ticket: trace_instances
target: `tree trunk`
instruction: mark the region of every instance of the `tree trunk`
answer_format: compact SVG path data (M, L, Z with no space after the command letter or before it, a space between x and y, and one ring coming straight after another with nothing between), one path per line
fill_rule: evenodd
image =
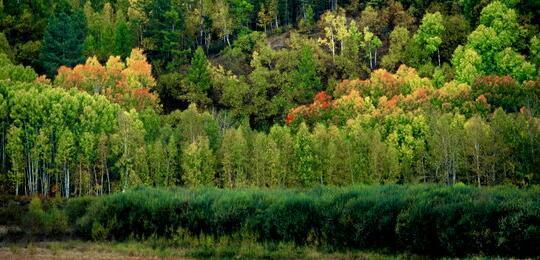
M441 66L440 51L438 47L437 51L438 57L438 66L440 67Z

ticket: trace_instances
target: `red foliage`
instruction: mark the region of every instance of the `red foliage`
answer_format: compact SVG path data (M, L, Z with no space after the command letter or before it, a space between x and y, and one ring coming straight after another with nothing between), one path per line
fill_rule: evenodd
M314 117L320 115L321 111L326 110L330 107L333 101L332 96L328 95L326 91L322 91L317 93L314 97L313 103L306 105L299 106L290 110L285 119L285 123L288 124L292 123L295 119L300 118Z

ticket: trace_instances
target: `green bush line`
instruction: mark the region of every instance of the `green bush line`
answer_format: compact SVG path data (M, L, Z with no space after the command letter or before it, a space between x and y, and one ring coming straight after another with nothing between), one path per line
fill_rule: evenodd
M511 187L476 188L464 185L446 186L426 185L410 186L391 185L387 186L360 186L343 188L321 187L308 190L268 189L255 188L228 190L212 188L188 189L176 188L172 189L140 188L103 197L71 199L61 206L65 214L64 218L59 216L55 206L44 212L46 222L56 218L62 223L67 220L74 228L73 232L78 236L90 239L103 240L107 239L122 240L131 238L142 239L157 236L167 238L176 236L180 232L192 235L231 236L243 233L261 241L292 242L302 245L313 245L336 250L360 249L365 250L380 250L439 256L490 255L525 257L540 255L540 191L536 189L519 189ZM32 201L28 215L36 209ZM58 232L58 230L49 228L48 232Z

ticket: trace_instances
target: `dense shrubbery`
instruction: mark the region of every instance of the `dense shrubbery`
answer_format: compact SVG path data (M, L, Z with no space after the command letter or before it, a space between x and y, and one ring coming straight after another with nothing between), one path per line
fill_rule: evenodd
M318 188L306 191L250 189L228 190L203 188L194 190L141 188L108 196L92 198L80 198L42 206L38 199L30 202L27 223L43 222L35 232L41 234L58 235L67 230L65 224L67 220L76 227L73 231L80 237L98 240L106 239L123 240L131 238L143 239L155 236L170 238L180 235L221 237L242 235L256 238L262 241L289 242L314 245L332 249L358 249L403 251L428 255L469 255L473 254L531 256L540 255L540 191L536 189L522 190L510 187L476 188L463 185L447 186L365 186L345 188Z

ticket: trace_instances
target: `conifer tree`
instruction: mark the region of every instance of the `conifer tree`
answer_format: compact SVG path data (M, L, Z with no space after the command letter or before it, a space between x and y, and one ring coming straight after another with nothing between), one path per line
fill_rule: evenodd
M210 104L210 100L207 95L207 93L211 87L211 77L210 72L208 66L208 60L203 50L200 46L195 52L187 75L186 81L184 85L184 93L181 98L191 103L194 103L198 105L198 107L204 107Z
M54 77L58 68L62 65L72 67L79 63L85 62L82 54L86 33L86 21L83 13L79 10L74 10L66 3L62 3L57 6L56 12L49 18L48 25L44 33L42 52L40 58L42 67L50 77Z
M301 103L310 101L315 93L316 92L322 90L322 85L316 69L316 64L313 58L312 50L308 45L301 47L297 70L295 72L293 76L293 89L297 90L300 92L297 98L298 98Z

